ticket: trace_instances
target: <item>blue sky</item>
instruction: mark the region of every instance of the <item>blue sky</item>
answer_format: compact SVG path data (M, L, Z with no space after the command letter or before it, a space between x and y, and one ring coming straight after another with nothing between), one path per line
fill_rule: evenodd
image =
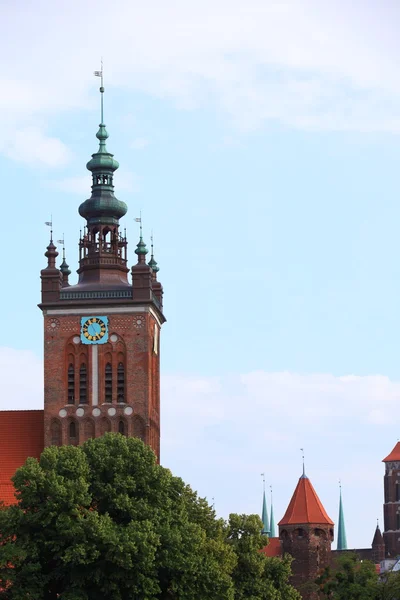
M44 0L32 9L30 3L2 3L0 17L6 29L0 48L7 61L0 69L2 128L0 143L3 220L0 374L4 383L0 408L39 408L42 404L42 318L37 306L48 231L44 224L52 213L56 238L65 234L68 263L76 271L78 231L83 224L76 207L90 194L90 177L84 165L97 148L95 136L99 120L98 80L91 75L105 56L105 119L110 136L108 146L122 166L115 176L116 196L128 203L129 211L124 220L129 236L131 261L138 233L134 219L142 209L146 241L153 228L168 321L162 331L162 462L215 502L218 513L261 511L262 471L274 489L275 517L281 518L301 472L301 447L305 447L307 471L330 516L337 522L339 477L342 483L349 546L370 546L377 517L382 523L383 459L398 440L400 387L398 302L400 295L398 231L400 221L398 165L400 158L400 87L397 31L399 7L394 2L326 2L218 1L122 2L70 2L61 6Z

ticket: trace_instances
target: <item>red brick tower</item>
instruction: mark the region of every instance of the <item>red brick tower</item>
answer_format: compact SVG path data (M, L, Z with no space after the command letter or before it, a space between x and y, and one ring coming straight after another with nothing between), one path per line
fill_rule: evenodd
M92 174L92 195L79 208L80 215L86 219L83 235L79 241L80 254L77 285L70 285L68 277L70 272L64 256L60 269L56 268L57 253L52 237L46 253L49 265L41 271L42 299L40 306L44 317L44 445L80 444L89 438L111 431L139 437L149 444L159 458L160 446L160 329L165 320L162 309L163 288L157 280L158 268L153 256L146 264L147 250L140 230L140 239L136 249L137 263L131 269L131 282L128 281L127 240L120 232L120 221L128 207L114 196L113 175L119 164L106 149L107 132L102 117L97 137L100 143L99 148L87 165ZM100 89L103 100L103 85Z
M391 452L383 461L385 464L384 489L384 531L383 535L386 551L386 555L393 558L400 554L400 442L398 442Z
M329 565L331 556L331 544L333 540L333 522L328 516L310 481L303 472L284 516L279 523L279 536L281 540L283 553L288 553L293 557L292 570L292 583L302 594L303 598L314 598L313 592L308 591L306 584L314 581L322 569Z

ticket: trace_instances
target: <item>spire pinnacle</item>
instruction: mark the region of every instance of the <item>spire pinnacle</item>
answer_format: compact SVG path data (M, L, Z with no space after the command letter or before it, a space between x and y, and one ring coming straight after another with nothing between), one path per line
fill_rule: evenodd
M270 486L270 497L271 501L270 520L270 534L271 538L276 537L275 524L274 516L273 503L273 493L272 486Z
M265 484L265 475L263 472L261 475L263 478L263 494L262 515L262 521L263 523L262 534L269 536L270 534L270 524L268 516L268 512L266 499Z
M139 218L135 218L135 221L140 223L140 237L135 252L138 256L139 262L143 262L144 261L140 259L145 257L148 252L145 242L143 240L142 223L141 210L140 212L140 216Z
M340 497L339 504L339 512L338 527L337 550L343 550L347 549L347 543L345 527L344 515L342 497L342 490L341 481L339 480Z
M302 453L302 463L303 467L302 478L307 478L305 471L305 460L304 449L302 448L300 448L300 450Z
M148 264L151 268L154 274L156 275L159 270L158 264L157 263L154 257L154 251L153 236L153 232L151 235L151 256L150 260Z

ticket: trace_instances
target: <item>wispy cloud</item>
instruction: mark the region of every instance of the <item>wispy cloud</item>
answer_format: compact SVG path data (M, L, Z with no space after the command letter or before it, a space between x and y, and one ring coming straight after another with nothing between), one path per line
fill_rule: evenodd
M213 107L229 116L237 127L250 129L271 121L306 130L400 131L400 82L396 57L400 48L394 24L399 16L399 7L388 0L376 3L334 1L329 3L312 0L279 2L258 0L248 0L245 5L237 0L190 2L174 0L166 4L150 0L145 5L138 1L117 0L112 6L104 1L87 0L78 23L74 17L77 0L73 0L70 11L61 10L50 2L46 2L46 11L40 13L27 6L22 19L16 10L2 9L6 31L18 30L23 43L15 47L13 35L3 35L0 44L3 54L11 57L4 69L0 103L3 113L29 119L36 114L47 114L88 105L88 88L94 84L90 77L96 62L86 48L91 48L100 55L98 32L105 20L109 25L107 39L100 41L106 58L106 86L120 86L168 99L183 108ZM68 74L60 65L66 65L63 50L68 45ZM72 30L74 44L69 43Z
M66 165L71 159L71 152L61 140L47 135L37 127L30 126L23 128L18 128L7 132L0 144L0 150L8 157L31 166L58 167Z

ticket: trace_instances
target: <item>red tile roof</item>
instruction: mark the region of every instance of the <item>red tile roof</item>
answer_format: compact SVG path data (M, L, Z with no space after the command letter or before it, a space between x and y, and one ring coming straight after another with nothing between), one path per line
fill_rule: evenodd
M382 462L400 461L400 442L397 442L397 443L389 455L385 458L384 458Z
M310 481L307 477L303 476L300 478L291 500L284 516L278 525L301 524L324 524L333 525L332 521L327 514Z
M0 500L7 505L15 503L14 489L10 480L17 469L24 464L25 460L29 457L39 458L44 446L44 427L43 410L30 410L28 411L0 411Z
M262 551L266 556L271 557L278 557L282 556L282 552L280 539L277 537L271 537L273 538L269 538L269 542L268 545L263 548Z

